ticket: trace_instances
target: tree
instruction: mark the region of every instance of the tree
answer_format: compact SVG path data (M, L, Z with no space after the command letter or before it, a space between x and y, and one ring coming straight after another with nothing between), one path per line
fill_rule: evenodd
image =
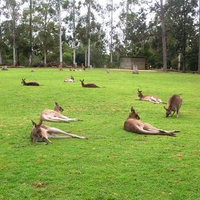
M39 51L42 53L43 57L43 65L46 66L47 64L47 55L53 51L56 47L58 50L58 27L55 23L57 20L56 10L55 7L57 2L53 0L46 0L39 4L35 7L35 14L33 18L33 24L35 32L34 34L36 35L35 40L36 45ZM57 41L56 43L54 42Z
M143 49L145 44L148 40L149 38L149 34L147 29L146 20L146 11L143 7L139 8L139 6L136 1L131 0L127 0L126 8L123 9L121 14L120 15L120 21L116 27L120 27L122 31L122 35L120 51L120 56L136 56Z
M58 0L58 8L59 22L59 45L60 59L59 68L61 72L63 67L63 63L62 48L62 30L61 15L61 11L60 0Z
M0 64L1 66L3 61L2 60L2 48L3 44L2 39L2 19L1 21L2 14L1 10L2 10L0 7Z
M168 0L165 5L166 5L166 17L168 21L168 31L169 29L171 35L176 39L176 43L177 53L181 53L182 57L182 71L185 72L186 70L187 65L186 58L188 41L192 38L193 38L196 32L195 29L194 20L195 22L196 13L195 9L197 6L197 0Z
M167 56L166 41L166 33L165 28L164 13L163 4L163 0L160 0L161 13L161 17L162 31L162 38L163 54L163 71L167 71Z
M87 8L87 12L86 19L87 26L86 33L88 42L87 47L87 66L90 67L91 63L90 64L91 54L91 39L92 29L91 24L96 24L94 23L95 17L94 12L98 12L97 13L100 11L101 7L95 0L85 0L84 6L88 7Z
M64 0L63 7L66 12L67 10L66 14L65 19L64 18L66 24L68 25L68 32L70 36L71 37L68 37L70 41L71 46L73 50L73 65L75 66L77 64L76 55L76 50L78 41L77 40L77 35L76 37L77 32L76 27L78 19L80 15L81 2L79 1L74 0L68 1L69 0L65 1Z
M36 3L32 0L22 0L23 5L25 2L29 2L29 6L28 13L25 9L24 12L29 15L29 31L28 35L29 39L28 43L29 45L28 54L29 60L29 64L28 64L30 68L32 66L33 56L33 33L32 26L33 10L33 2Z
M199 34L198 42L198 46L199 50L198 51L198 72L200 75L200 0L199 1L199 10L198 14L199 18L199 22L198 27L199 25L199 29L198 36Z
M19 10L19 3L18 3L14 0L7 0L5 4L5 7L3 8L7 9L6 16L11 19L11 22L10 26L11 24L12 39L13 55L13 66L16 66L17 64L17 54L16 50L17 52L16 37L16 30L17 22L19 14L18 12Z

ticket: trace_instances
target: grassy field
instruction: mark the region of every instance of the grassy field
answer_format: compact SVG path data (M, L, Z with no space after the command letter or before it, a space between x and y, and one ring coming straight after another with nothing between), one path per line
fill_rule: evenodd
M129 71L110 70L110 73L106 73L105 69L89 69L85 71L58 71L58 69L35 69L33 74L30 69L10 69L6 71L0 71L0 86L1 90L0 105L0 138L1 142L0 149L0 200L38 199L97 200L196 200L200 199L200 125L199 121L200 101L200 76L196 74L149 72L140 72L136 75ZM33 144L30 142L31 120L38 122L40 114L43 109L53 109L55 100L65 109L63 114L70 117L77 117L84 121L68 123L44 123L80 135L87 136L89 140L69 139L52 139L52 144L46 145ZM148 136L125 132L123 128L123 124L129 113L131 105L135 108L142 120L162 129L175 129L180 130L176 137L162 136ZM165 101L173 94L179 94L183 100L179 118L166 118L163 104L158 105L137 100L137 88L142 90L144 94L155 94ZM85 83L90 82L97 83L101 88L96 89L82 88L79 79L85 79ZM22 86L21 81L22 77L29 81L38 81L42 86L34 87ZM72 75L75 77L75 83L66 83L62 81Z

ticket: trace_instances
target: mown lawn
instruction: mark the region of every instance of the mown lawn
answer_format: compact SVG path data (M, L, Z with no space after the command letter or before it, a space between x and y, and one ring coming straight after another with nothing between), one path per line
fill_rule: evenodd
M200 101L200 76L196 74L149 72L143 71L136 75L129 71L110 70L110 73L106 73L105 69L89 69L85 71L69 71L65 69L61 72L56 69L42 69L36 68L33 73L29 68L11 69L7 71L0 71L0 86L1 90L0 107L0 138L1 142L0 149L0 200L35 199L100 200L176 200L180 199L189 200L195 200L200 199L200 125L199 121ZM47 145L31 144L29 137L32 126L31 120L38 122L40 114L43 109L53 109L55 100L65 109L63 114L72 117L78 117L84 121L68 123L44 123L76 134L87 136L89 140L69 139L52 139L52 144ZM180 130L176 137L162 136L148 136L125 132L123 128L123 124L129 113L131 105L135 108L142 120L162 129L175 129ZM144 94L155 94L166 102L170 95L179 94L183 100L179 118L165 118L164 104L158 105L137 100L137 88L142 90ZM82 88L79 79L85 79L85 84L90 81L102 87L97 89ZM29 81L37 81L42 85L38 87L22 86L21 81L22 77ZM71 76L75 76L75 83L64 83L63 79Z

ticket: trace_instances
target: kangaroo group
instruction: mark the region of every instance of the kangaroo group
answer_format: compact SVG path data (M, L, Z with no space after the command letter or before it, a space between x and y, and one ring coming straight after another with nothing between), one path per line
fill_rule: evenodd
M77 118L71 118L61 114L65 110L55 101L55 106L53 110L49 109L46 109L41 112L38 124L32 121L33 129L32 127L30 138L33 143L40 142L45 142L45 144L51 143L51 140L48 138L68 138L89 139L84 136L79 136L75 134L70 133L57 128L48 126L43 124L44 121L49 122L63 122L67 123L81 121ZM123 128L126 131L140 134L151 135L160 135L175 136L175 133L180 132L177 130L164 130L153 126L148 123L141 121L139 116L132 106L127 119L125 120ZM138 89L138 100L151 102L155 104L160 104L162 103L167 104L167 107L163 106L166 112L166 117L172 117L175 113L177 118L179 117L181 105L182 105L182 100L180 96L176 94L170 96L167 103L164 102L159 98L155 95L143 95L141 90ZM97 88L100 87L93 83L89 83L85 84L84 80L80 80L82 88L83 87ZM39 86L38 82L25 82L25 79L22 80L23 85L28 85ZM57 134L63 134L61 136ZM70 77L72 78L74 82L74 78Z
M48 109L46 109L42 111L40 117L39 122L37 125L33 120L32 122L33 128L32 128L30 137L31 141L35 143L38 142L46 142L43 144L47 144L52 142L48 139L51 138L71 138L86 139L88 138L84 136L80 136L73 134L70 133L57 128L48 126L43 124L44 121L49 122L67 122L65 123L80 121L78 118L72 118L65 116L60 113L64 111L64 110L56 101L55 104L54 110ZM58 134L62 134L65 136L56 135Z
M130 113L128 117L124 123L124 130L129 131L127 132L132 132L140 134L153 135L162 135L175 136L175 133L179 132L178 130L174 130L168 131L157 128L147 123L141 121L139 115L138 115L133 107L131 107L131 109ZM176 113L177 118L179 116L180 108L182 104L182 100L180 96L176 94L173 94L168 100L168 105L167 109L164 105L164 109L166 110L166 117L171 117ZM143 95L141 90L138 89L138 99L140 100L149 101L157 104L162 103L164 103L161 99L154 95Z
M124 124L124 130L128 131L129 132L134 132L139 134L154 135L161 135L176 136L173 134L179 132L178 130L174 130L168 131L157 128L147 123L141 121L139 115L138 115L133 107L131 107L131 110L129 115L127 119Z

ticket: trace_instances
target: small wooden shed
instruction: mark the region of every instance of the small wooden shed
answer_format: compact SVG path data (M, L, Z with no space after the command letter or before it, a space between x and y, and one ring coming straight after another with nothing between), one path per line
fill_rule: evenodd
M145 57L120 57L120 68L125 69L130 69L132 70L134 66L137 66L138 70L145 70Z

